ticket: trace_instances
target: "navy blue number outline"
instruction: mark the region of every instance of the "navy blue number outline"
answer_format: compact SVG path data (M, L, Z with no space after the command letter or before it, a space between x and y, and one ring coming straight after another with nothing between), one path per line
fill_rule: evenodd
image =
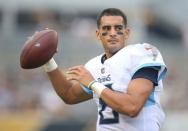
M119 123L119 113L113 110L112 109L112 113L114 117L115 118L104 118L104 116L102 112L106 109L107 105L100 97L99 102L100 106L101 104L101 110L99 112L100 117L99 122L99 124L112 124ZM105 85L110 89L112 89L112 84L108 84L110 85Z

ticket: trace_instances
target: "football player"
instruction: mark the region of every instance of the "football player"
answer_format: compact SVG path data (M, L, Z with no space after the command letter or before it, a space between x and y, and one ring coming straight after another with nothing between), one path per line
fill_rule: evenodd
M98 110L97 131L159 131L164 120L165 116L160 104L160 95L163 90L162 80L167 70L161 54L157 48L149 44L145 43L141 44L130 45L126 44L131 30L127 27L127 19L125 15L121 10L114 8L109 8L102 11L97 20L97 25L96 36L101 43L104 49L104 53L95 57L88 61L85 65L81 65L69 68L65 75L59 68L53 58L48 63L43 66L51 81L55 90L65 103L70 104L75 104L94 98L97 104Z

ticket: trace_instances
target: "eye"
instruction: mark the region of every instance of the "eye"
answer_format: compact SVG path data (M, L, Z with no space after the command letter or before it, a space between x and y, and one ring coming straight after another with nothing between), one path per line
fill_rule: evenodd
M111 26L103 26L102 29L104 31L109 31L111 28Z
M116 31L120 31L123 30L123 26L121 25L116 25L115 28Z

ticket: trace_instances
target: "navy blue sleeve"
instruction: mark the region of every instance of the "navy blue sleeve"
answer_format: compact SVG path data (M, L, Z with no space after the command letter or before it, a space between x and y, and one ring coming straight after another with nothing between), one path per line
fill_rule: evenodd
M158 84L158 79L157 81L158 77L158 72L160 68L159 66L154 66L156 67L145 67L140 69L133 75L132 79L140 78L144 78L150 80L152 83L153 81L154 86L157 86Z

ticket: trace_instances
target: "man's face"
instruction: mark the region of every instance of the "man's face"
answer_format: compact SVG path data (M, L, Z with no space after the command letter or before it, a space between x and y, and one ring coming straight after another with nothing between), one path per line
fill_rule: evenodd
M125 43L128 38L129 34L129 29L126 28L124 24L123 19L121 16L103 16L101 19L101 23L99 28L96 32L97 37L102 43L106 54L110 56L110 57L125 46Z

